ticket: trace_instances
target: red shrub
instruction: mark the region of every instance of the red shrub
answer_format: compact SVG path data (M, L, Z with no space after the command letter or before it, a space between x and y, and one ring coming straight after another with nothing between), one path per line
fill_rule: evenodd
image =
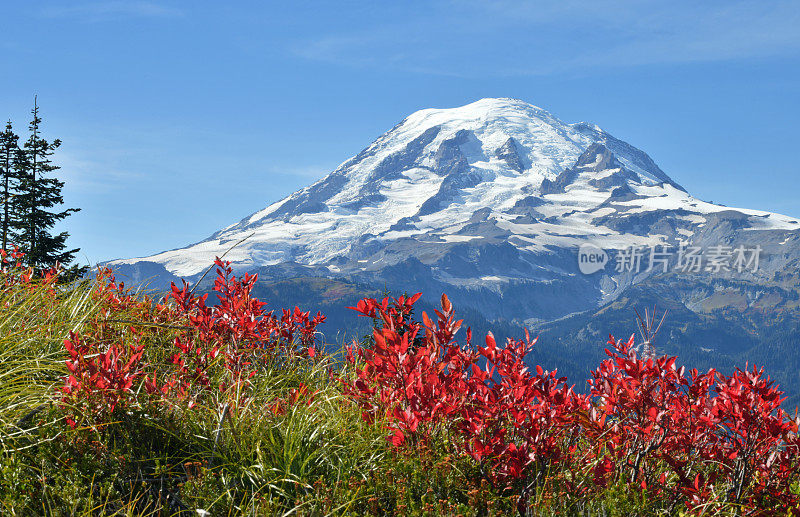
M422 324L410 319L418 295L391 300L364 299L353 309L376 321L371 346L349 346L348 359L355 364L355 379L345 382L345 389L364 409L365 420L383 419L389 427L391 443L402 449L442 439L481 466L484 477L501 487L519 487L524 504L532 487L542 486L549 475L551 490L558 484L563 495L582 494L623 482L674 509L683 503L691 512L707 511L722 503L744 504L748 512L785 512L798 506L798 497L791 493L790 483L798 479L797 421L789 420L779 408L782 396L762 371L738 371L728 378L711 369L706 375L693 371L688 379L673 357L640 359L634 350L633 341L609 340L608 357L592 375L589 395L576 394L564 379L537 366L531 371L524 361L536 342L526 333L525 340L510 340L501 348L490 333L483 348L471 346L469 329L463 346L453 339L462 322L455 320L449 300L444 295L436 323L423 313Z
M789 419L780 408L782 394L762 369L758 370L754 367L751 371L737 369L731 377L719 375L711 410L707 422L715 431L714 439L704 453L707 460L717 462L728 487L728 498L737 503L742 502L749 506L787 509L797 504L798 497L789 493L790 485L800 466L800 458L797 439L798 423Z
M92 425L109 421L118 406L127 402L131 395L134 383L143 375L142 364L143 345L112 343L82 338L74 333L70 333L70 338L64 341L64 345L69 355L66 365L70 373L65 380L62 402L68 403L71 409L78 410L68 418L68 422L73 428L85 419ZM130 327L129 332L135 335L136 330Z
M74 334L64 344L69 357L67 364L71 373L65 377L64 400L78 406L92 422L106 421L118 405L127 401L137 382L142 381L145 392L162 399L178 399L193 405L201 393L212 388L212 377L222 391L231 387L244 388L260 365L281 355L285 358L315 355L316 327L326 319L320 314L311 319L309 312L284 310L280 318L264 310L265 304L251 295L257 276L246 275L241 280L234 277L229 263L216 260L217 276L214 287L220 302L215 306L206 305L207 295L195 296L185 283L180 290L173 284L169 295L160 304L136 294L117 281L109 268L99 268L92 295L99 308L98 314L87 321L81 336ZM160 363L145 362L143 345L125 345L134 328L120 328L120 323L136 321L147 332L157 333L167 331L177 335L170 338L175 348L166 370ZM18 271L11 281L30 281L28 275L22 280ZM237 398L245 396L241 389L236 389Z
M791 493L790 482L797 480L798 464L797 422L790 420L780 408L781 394L771 381L763 376L763 370L737 371L729 377L712 370L702 375L693 370L689 379L685 377L683 368L676 369L674 356L642 360L633 349L633 337L628 342L616 341L612 337L609 342L615 350L605 350L609 356L593 374L590 391L598 406L590 413L594 425L587 427L598 462L596 469L597 483L604 485L612 475L676 503L682 499L689 509L700 511L721 503L745 503L745 508L757 513L759 508L784 513L798 504L798 496ZM616 465L614 474L608 469L609 461Z
M346 388L363 406L365 419L371 420L377 415L388 415L395 424L392 439L398 446L406 440L426 440L442 421L460 410L467 392L465 366L468 361L467 352L450 341L462 322L453 321L452 312L439 313L439 324L434 328L426 328L424 339L416 340L421 325L408 319L413 304L419 295L409 298L402 297L389 303L388 297L380 304L371 299L363 300L356 309L364 315L379 319L383 326L373 331L374 344L371 348L348 347L348 357L352 362L354 350L365 362L364 367L357 371L357 379ZM443 307L450 307L447 298L443 296Z
M326 319L319 313L313 318L295 306L294 311L283 310L280 318L265 310L265 304L251 295L258 276L246 274L240 280L233 274L230 263L216 259L217 268L214 286L219 302L215 307L206 305L207 295L195 296L186 283L180 289L172 283L170 298L175 302L176 318L186 320L191 328L173 341L178 353L173 355L172 362L177 368L176 384L181 395L185 396L193 387L210 388L209 370L220 354L230 378L219 386L224 389L234 385L243 387L255 373L259 365L279 357L289 358L298 354L315 356L316 327Z
M348 351L351 362L355 362L354 351L364 363L356 369L356 378L346 389L365 409L364 418L370 420L379 415L387 417L392 431L391 439L395 446L412 445L420 441L428 442L435 434L450 438L454 444L463 443L461 452L486 465L486 477L504 486L528 474L541 478L548 467L562 459L565 445L575 430L571 425L575 412L588 406L587 398L577 395L553 372L544 372L539 366L533 375L523 361L535 343L526 335L525 341L509 340L504 348L499 348L491 334L486 338L486 347L473 348L470 343L471 331L467 331L466 343L461 347L453 338L463 322L454 320L452 304L444 294L435 324L424 312L422 325L408 319L413 304L420 296L392 300L364 300L354 309L375 319L383 326L374 330L372 348L351 347ZM424 328L424 337L416 339L419 327Z

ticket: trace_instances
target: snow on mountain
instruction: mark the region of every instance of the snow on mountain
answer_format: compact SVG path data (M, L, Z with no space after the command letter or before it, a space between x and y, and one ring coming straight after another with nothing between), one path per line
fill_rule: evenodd
M578 274L575 259L577 247L588 242L604 249L620 250L632 245L676 244L684 239L707 245L757 241L768 247L789 239L793 252L772 260L764 275L772 274L798 256L798 221L777 214L715 205L694 198L670 178L644 152L588 123L566 124L540 108L516 99L485 99L453 109L427 109L415 112L324 178L193 245L148 257L113 261L116 268L138 268L139 274L161 266L172 275L192 278L204 271L215 257L224 254L240 268L251 269L282 265L298 271L311 266L314 274L404 285L404 279L434 282L428 287L458 289L466 297L476 290L497 295L529 297L512 317L557 317L594 306L618 295L636 276L608 272L592 277ZM580 298L554 303L533 299L544 295ZM756 239L746 231L761 231Z

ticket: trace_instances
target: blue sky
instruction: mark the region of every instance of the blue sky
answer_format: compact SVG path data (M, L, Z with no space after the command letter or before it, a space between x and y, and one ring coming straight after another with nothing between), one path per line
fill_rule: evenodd
M516 97L543 107L567 122L588 120L649 153L666 172L700 199L800 216L797 128L800 110L800 1L710 2L614 1L500 2L265 2L75 1L8 2L0 22L0 117L11 118L22 131L36 93L44 116L46 136L64 140L58 155L67 203L83 209L64 223L74 246L81 246L83 262L144 255L193 243L323 176L414 110L429 107L455 107L483 97Z

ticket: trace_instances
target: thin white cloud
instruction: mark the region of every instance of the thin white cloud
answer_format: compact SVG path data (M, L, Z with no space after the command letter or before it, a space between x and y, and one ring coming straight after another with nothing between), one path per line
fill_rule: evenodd
M124 187L134 181L142 181L146 179L146 174L139 172L127 170L122 170L111 164L91 159L83 158L78 155L59 149L53 163L61 168L53 174L60 180L64 181L67 189L75 192L102 193L113 191Z
M149 1L123 1L114 0L98 2L73 4L73 5L43 8L41 12L44 16L53 18L68 17L81 19L85 21L99 21L111 19L136 17L153 18L160 18L180 16L183 14L181 10Z
M437 4L421 16L411 15L402 21L386 21L366 29L327 34L296 46L293 53L303 58L354 67L398 69L425 74L480 77L488 74L511 75L542 75L590 71L598 67L625 67L654 64L709 62L800 54L800 3L792 0L713 2L668 2L621 0L591 2L571 0L551 3L510 1L490 2L455 1Z
M716 9L698 8L689 16L681 16L671 11L657 12L649 18L647 24L639 23L635 31L622 41L603 49L597 49L575 64L595 63L609 65L616 63L629 66L647 64L708 62L796 54L800 49L800 3L768 2L756 4L732 2Z

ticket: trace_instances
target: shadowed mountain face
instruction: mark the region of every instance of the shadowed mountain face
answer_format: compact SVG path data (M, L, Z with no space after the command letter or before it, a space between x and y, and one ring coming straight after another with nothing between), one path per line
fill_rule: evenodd
M112 261L118 273L138 280L151 277L156 288L180 276L195 282L214 259L245 238L226 255L240 270L257 271L265 284L290 285L287 280L312 277L391 291L423 291L433 300L444 291L458 304L480 313L486 320L535 326L558 341L574 335L576 323L591 325L584 317L615 313L630 332L634 319L620 303L651 300L673 308L681 320L666 340L693 339L687 346L740 358L757 344L759 328L774 328L778 335L798 314L798 265L800 261L800 224L789 217L752 210L730 208L697 200L662 171L646 153L588 123L566 124L540 108L513 99L484 99L456 109L427 109L414 113L321 180L216 233L200 243L145 258ZM579 248L605 252L608 262L588 275L579 267ZM700 342L714 335L731 337L713 346Z

